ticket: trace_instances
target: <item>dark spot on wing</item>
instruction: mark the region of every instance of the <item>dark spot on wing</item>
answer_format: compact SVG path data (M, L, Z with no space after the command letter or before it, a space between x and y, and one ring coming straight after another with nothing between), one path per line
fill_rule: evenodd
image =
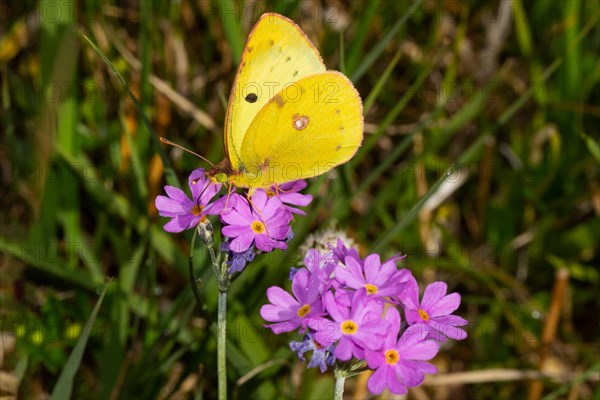
M289 56L286 58L286 62L289 62L291 60L291 56Z
M285 103L281 95L277 94L273 99L279 107L283 107Z
M248 93L250 94L246 95L245 100L250 103L255 103L257 101L258 97L255 93Z
M247 50L249 53L253 51L253 47L251 46L250 45L247 49Z
M296 70L293 75L295 77L300 73L298 72L300 71Z
M269 41L269 45L272 46L274 45L274 42L271 38Z
M340 134L343 134L344 132L344 128L343 126L339 126L339 130Z
M263 162L264 163L262 163L258 165L258 169L262 171L266 171L270 163L270 159L269 158L265 158Z
M340 114L340 109L336 109L336 114Z

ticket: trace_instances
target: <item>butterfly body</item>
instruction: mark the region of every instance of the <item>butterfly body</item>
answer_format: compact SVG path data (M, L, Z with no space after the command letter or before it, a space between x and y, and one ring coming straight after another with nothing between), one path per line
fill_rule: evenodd
M262 15L249 36L229 99L225 125L225 141L226 159L209 172L212 179L252 189L266 187L320 175L349 160L360 146L363 135L362 103L359 95L347 78L339 72L327 70L317 50L297 25L282 15L271 13Z

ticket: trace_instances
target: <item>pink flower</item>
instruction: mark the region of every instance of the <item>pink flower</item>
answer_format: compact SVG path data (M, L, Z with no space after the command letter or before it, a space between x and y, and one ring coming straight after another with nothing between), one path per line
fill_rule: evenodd
M365 349L365 358L370 369L375 370L368 380L368 388L370 392L376 395L381 393L386 387L394 394L407 394L407 387L417 386L423 382L425 373L437 373L435 366L424 361L432 359L437 353L440 347L435 341L426 340L428 332L415 326L407 329L398 340L398 335L400 328L400 316L396 308L389 308L386 313L385 319L389 324L388 334L383 340L383 346L377 350Z
M423 295L421 302L419 302L419 290L416 280L411 276L403 293L400 298L405 308L405 316L409 325L422 324L428 328L432 336L439 340L444 340L446 336L452 339L458 340L465 339L467 335L465 331L456 327L466 325L468 321L456 315L450 315L459 307L461 298L459 293L452 293L446 296L447 288L446 282L435 282L427 286Z
M383 304L367 297L364 291L354 292L351 308L347 308L339 304L332 292L328 291L323 298L323 303L332 321L323 318L310 320L308 324L311 329L315 330L315 340L325 347L339 340L333 354L342 361L347 361L353 356L359 359L364 358L364 348L377 349L382 346L382 337L388 328L389 323L380 317L383 310Z
M317 275L311 275L307 269L302 269L295 274L292 284L292 288L293 296L278 286L273 286L267 289L267 296L271 304L262 305L260 313L264 320L276 323L270 324L264 326L271 328L275 334L292 331L300 327L302 334L306 329L307 323L311 317L319 316L323 314L323 310L321 298L321 294Z
M276 248L286 249L287 245L284 241L292 231L289 225L292 219L291 213L285 208L277 197L269 198L264 190L257 190L251 198L252 207L245 198L236 194L230 195L236 201L231 210L221 214L221 220L227 225L222 228L223 235L233 239L229 244L229 249L236 253L245 252L254 243L259 250L269 252Z
M300 206L307 206L313 200L313 196L308 194L304 195L305 194L298 193L308 185L305 180L299 180L290 182L277 186L274 186L267 190L267 193L269 197L277 196L290 212L301 215L306 215L306 212L294 207L289 206L291 205Z
M338 239L335 246L331 245L330 244L330 248L334 257L337 258L340 263L345 263L346 256L350 256L360 262L361 260L357 250L352 247L346 247L344 243L341 239Z
M321 291L323 292L331 287L333 281L332 277L335 269L338 264L337 259L333 257L330 253L324 255L320 253L320 251L316 249L309 249L306 254L304 260L304 264L309 272L318 276L320 285L322 285Z
M371 254L365 258L362 262L351 256L346 256L345 261L345 265L338 265L335 271L335 279L345 286L357 290L365 288L367 295L378 298L394 296L398 296L404 288L408 279L411 274L408 270L398 270L396 266L396 259L392 258L381 265L379 254Z
M195 228L202 219L207 215L217 214L220 210L217 206L217 202L211 204L210 201L220 190L222 184L213 182L208 179L203 169L200 168L193 171L190 175L188 181L192 196L191 201L181 189L171 186L165 186L166 196L160 195L156 197L155 204L160 216L170 217L171 219L168 223L164 225L164 230L168 232L180 232L187 229Z

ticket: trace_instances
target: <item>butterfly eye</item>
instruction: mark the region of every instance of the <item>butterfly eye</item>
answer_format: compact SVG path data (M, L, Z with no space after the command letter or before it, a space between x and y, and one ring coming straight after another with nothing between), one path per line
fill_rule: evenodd
M258 97L255 93L249 93L245 98L246 101L250 103L255 103L257 101Z

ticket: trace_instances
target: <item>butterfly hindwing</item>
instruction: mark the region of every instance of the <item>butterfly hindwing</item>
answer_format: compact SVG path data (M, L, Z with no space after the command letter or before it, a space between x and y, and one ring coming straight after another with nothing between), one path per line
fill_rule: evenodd
M361 145L363 134L362 104L359 94L348 79L340 73L333 71L328 71L301 79L280 92L267 102L254 118L243 138L241 146L241 162L244 172L238 179L238 184L249 187L262 187L320 175L349 160Z

